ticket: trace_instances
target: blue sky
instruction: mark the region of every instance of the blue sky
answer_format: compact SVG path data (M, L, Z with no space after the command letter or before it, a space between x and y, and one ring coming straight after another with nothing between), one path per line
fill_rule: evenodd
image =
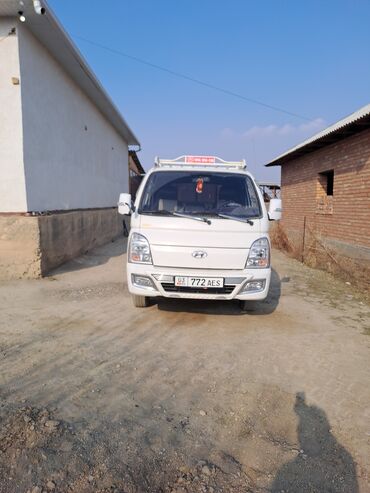
M279 179L279 168L264 168L263 164L285 150L328 125L370 102L370 0L261 0L257 1L239 0L48 0L51 6L124 116L143 146L139 156L145 168L150 168L156 155L171 158L183 154L214 154L226 159L246 159L250 169L258 179ZM91 45L81 40L78 36L243 95L306 117L301 119L226 95L176 77Z

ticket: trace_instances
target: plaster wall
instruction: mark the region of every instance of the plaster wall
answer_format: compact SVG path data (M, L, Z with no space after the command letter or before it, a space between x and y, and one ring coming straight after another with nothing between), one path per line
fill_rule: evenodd
M0 18L0 117L1 121L0 128L0 212L22 212L27 210L26 192L23 159L22 115L21 100L21 87L18 37L17 33L9 35L11 29L18 25L12 18Z
M119 193L128 190L128 145L94 104L74 82L43 46L23 24L19 29L20 68L22 79L22 99L25 178L27 194L27 211L45 211L111 207L117 204Z

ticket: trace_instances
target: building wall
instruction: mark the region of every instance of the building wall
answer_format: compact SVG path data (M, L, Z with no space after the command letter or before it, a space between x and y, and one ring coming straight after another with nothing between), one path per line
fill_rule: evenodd
M20 25L16 20L0 18L0 25L0 275L0 279L35 278L43 275L66 261L122 235L122 217L118 215L116 206L120 192L128 190L128 146L115 129L27 29L26 25ZM39 215L21 214L30 211L62 211L58 213ZM16 25L18 33L2 39ZM12 76L20 79L20 85L13 84Z
M20 79L20 72L18 46L18 35L7 36L10 31L16 24L13 19L0 18L0 61L0 177L0 212L18 212L26 210L26 192L24 176L23 157L22 123L21 102L21 85L14 85L12 81L13 77Z
M303 237L304 217L308 228L313 229L338 249L342 247L355 256L360 255L370 256L370 130L365 130L358 134L289 162L282 166L282 185L283 217L282 224L290 239L296 243L301 242ZM323 190L320 184L319 173L334 169L334 191L332 197L323 197ZM356 250L350 247L357 246Z
M31 33L22 24L19 35L20 57L20 67L22 78L22 99L24 138L24 157L27 197L26 211L62 210L111 207L117 203L119 192L128 191L128 147L119 134Z
M87 252L93 248L104 244L117 238L123 234L122 216L118 215L116 208L108 208L93 210L83 210L39 216L12 215L0 216L0 280L41 277L65 262Z
M123 235L123 219L117 212L117 208L106 208L108 209L86 210L82 210L64 213L47 215L38 217L41 256L40 261L40 269L42 276L67 261L87 252L91 249L111 241Z

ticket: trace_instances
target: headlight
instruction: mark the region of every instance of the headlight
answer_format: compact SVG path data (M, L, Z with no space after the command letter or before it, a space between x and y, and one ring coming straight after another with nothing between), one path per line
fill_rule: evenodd
M270 247L269 242L267 238L260 238L253 243L250 250L246 264L246 268L268 268L270 264Z
M152 260L150 248L148 240L142 235L137 233L133 233L130 241L129 252L129 262L135 263L152 264Z
M239 293L240 294L247 294L250 292L258 292L263 291L266 285L266 281L267 280L264 279L260 280L252 280L245 283L242 289Z

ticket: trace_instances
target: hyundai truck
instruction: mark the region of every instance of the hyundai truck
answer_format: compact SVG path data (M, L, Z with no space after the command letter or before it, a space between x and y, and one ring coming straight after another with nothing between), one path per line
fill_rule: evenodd
M248 172L245 161L225 161L215 156L182 156L173 160L155 158L155 165L144 177L133 204L130 194L124 193L120 195L118 206L119 213L131 216L131 226L128 241L127 264L127 284L135 306L144 307L150 304L151 298L162 297L178 299L239 300L244 310L249 300L264 300L268 294L271 276L271 246L269 236L269 221L281 219L281 200L276 198L271 199L267 212L261 191L252 175Z

